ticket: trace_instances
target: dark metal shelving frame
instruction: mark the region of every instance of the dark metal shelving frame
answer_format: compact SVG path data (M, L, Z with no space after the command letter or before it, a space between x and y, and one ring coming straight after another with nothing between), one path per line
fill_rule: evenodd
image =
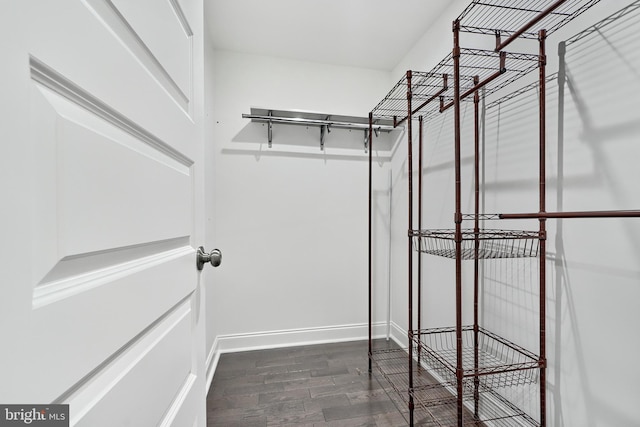
M456 92L458 101L474 101L475 125L479 126L479 90L485 87L485 93L492 93L510 84L538 67L539 55L471 49L460 49L466 55L459 63L451 53L430 72L408 72L373 110L369 117L392 119L396 125L405 123L408 136L409 222L408 235L409 271L413 272L413 251L451 257L458 260L492 258L536 256L538 251L539 233L514 230L479 230L479 219L498 219L498 215L481 215L477 213L459 216L474 220L474 228L459 232L464 237L465 247L458 255L455 230L423 230L422 225L422 173L418 178L418 227L414 230L413 209L413 116L418 118L418 168L422 171L423 122L455 105ZM370 369L376 369L409 408L409 421L412 426L416 405L426 416L420 423L436 426L454 425L456 417L462 418L459 425L468 425L464 418L478 426L479 412L483 413L483 421L521 418L531 425L531 417L504 401L490 386L506 386L506 377L523 378L513 372L538 368L538 359L523 349L520 355L527 354L527 363L504 357L520 348L480 328L465 328L465 334L472 333L472 339L464 339L465 349L460 349L467 357L471 348L472 359L477 361L473 374L457 378L456 345L438 351L428 339L435 336L453 338L458 328L436 330L422 329L420 303L418 303L417 328L413 328L413 277L411 272L409 282L409 350L395 350L391 353L370 350ZM418 285L422 277L422 264L420 256L417 261ZM492 397L486 402L478 400L479 393ZM479 367L480 361L490 361L494 364ZM417 286L418 300L421 301L421 286ZM482 341L490 343L482 348L477 345ZM473 413L466 405L473 401ZM434 381L431 373L435 374L439 380ZM452 348L454 352L453 362L450 357ZM438 356L441 352L450 356ZM404 369L398 367L404 361ZM425 383L425 372L429 373Z
M452 107L454 96L454 87L449 84L453 82L454 58L451 53L444 58L429 72L411 71L401 78L387 95L378 104L373 110L375 118L393 120L395 127L407 121L409 114L406 107L407 103L407 89L411 91L413 108L410 115L428 119ZM460 68L465 72L459 76L461 100L474 101L472 96L481 86L485 88L485 96L494 93L537 68L538 55L514 52L497 52L488 50L461 48L461 61ZM493 85L485 87L489 82L494 82ZM411 85L409 89L409 80Z
M408 349L393 351L393 364L387 362L388 353L382 354L369 347L370 373L374 366L408 407L410 425L414 424L414 411L416 407L428 414L426 424L435 426L498 425L546 426L546 328L545 324L546 276L546 218L639 217L639 211L547 212L546 207L546 40L548 36L600 1L598 0L474 0L453 23L453 51L429 72L409 71L376 106L369 115L371 123L377 118L392 119L395 126L406 122L408 160ZM530 213L486 214L479 212L479 105L481 88L485 97L507 86L536 69L539 75L535 85L539 92L539 212ZM536 256L539 260L539 352L533 353L481 327L478 320L479 278L479 260L491 258L515 258ZM454 111L455 229L429 230L422 228L422 131L424 122L453 106ZM456 263L456 325L448 328L423 329L421 323L422 253L454 258ZM467 215L461 212L461 104L464 100L474 102L475 212ZM503 397L499 390L506 387L516 387L535 382L539 384L540 414L537 420ZM474 261L474 325L462 325L462 262L465 258ZM480 220L538 219L537 231L486 229L480 226ZM497 41L495 51L461 48L459 39L462 32L493 35ZM418 195L414 196L413 171L413 122L416 117L419 123L419 156ZM508 52L503 50L519 37L538 40L538 52L534 54ZM370 149L369 212L369 321L371 326L372 260L371 216L372 212L371 153ZM417 328L414 329L414 251L418 251L417 264ZM418 201L418 228L414 229L413 204L416 197ZM473 227L463 228L463 221L473 221Z
M460 30L464 32L489 35L493 35L497 38L495 51L499 51L518 38L538 39L538 29L545 28L547 36L559 29L600 1L598 0L473 0L457 19L460 23ZM507 36L505 40L501 40L503 36Z

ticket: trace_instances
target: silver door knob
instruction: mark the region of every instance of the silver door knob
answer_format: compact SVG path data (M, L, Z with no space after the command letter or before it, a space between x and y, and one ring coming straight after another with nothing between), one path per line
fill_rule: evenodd
M205 253L204 247L200 246L197 251L197 259L196 261L198 270L202 270L206 263L210 263L213 267L217 267L221 264L222 260L222 252L218 249L214 249L209 253Z

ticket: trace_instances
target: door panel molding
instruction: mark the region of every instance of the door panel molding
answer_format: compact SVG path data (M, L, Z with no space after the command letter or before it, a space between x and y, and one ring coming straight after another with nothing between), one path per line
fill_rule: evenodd
M195 387L197 378L195 374L190 374L186 379L183 385L180 389L166 414L163 419L158 425L161 427L178 426L187 426L193 424L193 420L194 408L190 408L193 401L193 394L197 392Z
M39 307L32 312L30 332L32 339L24 349L32 362L29 370L8 372L5 384L18 400L27 395L33 401L51 401L93 374L95 368L128 346L148 328L174 309L176 301L180 301L179 306L194 293L196 281L195 258L192 250L189 254L119 278L112 278L94 286L87 283L88 289Z
M167 156L187 168L191 167L194 161L175 149L170 145L92 95L35 57L30 55L29 61L32 79L59 95L65 98L73 103L108 122L112 125Z
M123 425L117 422L117 414L109 414L109 408L122 404L138 408L132 412L144 411L144 406L151 406L171 408L177 399L194 380L192 370L190 337L191 319L191 294L145 329L57 399L56 402L68 402L74 409L71 414L71 424L80 426ZM160 389L162 396L157 395L152 403L148 396L140 394L148 385L149 378L154 378L154 388ZM161 418L156 418L151 422L141 421L129 425L158 425ZM119 400L120 404L114 404L113 400ZM167 358L166 354L171 354L171 358ZM151 415L155 411L147 411Z
M193 37L193 32L186 16L181 6L177 0L170 0L169 2L172 7L177 18L181 25L184 32L187 37Z
M83 0L87 7L101 23L117 37L157 82L185 113L192 115L189 95L191 86L190 81L186 88L180 86L153 52L123 15L115 4L109 0ZM186 65L190 71L191 53L189 48L189 61ZM191 47L191 39L189 35L188 43Z
M123 268L125 264L135 268L133 263L145 264L143 260L153 256L164 257L183 247L193 253L189 236L181 236L164 240L114 248L82 254L63 257L35 286L44 288L58 282L115 267ZM42 288L39 292L45 292Z
M113 255L113 254L88 255L74 258L66 261L64 259L53 268L52 273L57 276L63 276L58 279L44 283L34 289L33 296L33 308L37 309L45 306L90 290L99 286L107 284L124 277L135 274L162 264L167 263L184 256L190 256L196 252L189 245L163 251L154 252L140 258L111 265L101 268L95 268L88 271L87 264L105 262L103 255ZM123 253L130 254L130 250L126 249L114 255L123 257ZM175 239L175 240L184 243L185 238L188 242L188 237ZM150 245L154 250L160 246ZM87 260L96 256L98 259Z
M35 82L31 102L31 136L37 154L34 158L34 173L43 197L34 199L34 227L39 245L34 245L33 282L36 287L64 279L63 272L70 278L83 272L71 267L82 263L72 261L78 258L100 262L84 265L85 273L94 268L105 268L109 257L124 261L121 255L128 254L130 262L154 249L159 252L190 244L188 237L192 231L189 226L193 213L193 166L191 161L157 139L144 138L143 133L131 131L133 126L123 127L116 113L98 105L98 101L71 84L57 85L58 92ZM112 255L120 250L120 257Z

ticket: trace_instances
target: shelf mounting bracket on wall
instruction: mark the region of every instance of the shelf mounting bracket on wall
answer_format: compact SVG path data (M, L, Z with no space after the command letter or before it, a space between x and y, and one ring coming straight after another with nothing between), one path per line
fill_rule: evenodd
M364 130L364 148L366 153L368 149L368 133L369 125L367 117L332 115L325 114L290 110L281 110L258 108L251 107L251 114L243 114L241 117L251 119L251 122L266 123L268 127L268 146L272 149L273 133L273 124L299 125L306 126L316 126L320 128L320 150L323 151L325 146L326 134L330 133L333 128L353 130ZM373 129L375 136L378 137L381 132L388 132L401 128L394 125L392 120L380 119L376 119Z
M364 130L364 149L365 153L368 153L368 140L369 142L368 130ZM377 134L376 136L378 136Z
M268 147L271 148L272 146L272 140L273 136L272 131L272 122L270 119L268 122ZM271 117L273 114L272 110L269 110L268 112L268 116Z

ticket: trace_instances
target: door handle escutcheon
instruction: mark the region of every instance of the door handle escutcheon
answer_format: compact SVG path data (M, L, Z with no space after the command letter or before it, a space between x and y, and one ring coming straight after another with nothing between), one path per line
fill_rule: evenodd
M214 267L218 267L222 261L222 252L218 249L213 249L210 253L206 253L203 246L200 246L197 250L197 255L196 264L198 270L203 270L204 264L209 263Z

